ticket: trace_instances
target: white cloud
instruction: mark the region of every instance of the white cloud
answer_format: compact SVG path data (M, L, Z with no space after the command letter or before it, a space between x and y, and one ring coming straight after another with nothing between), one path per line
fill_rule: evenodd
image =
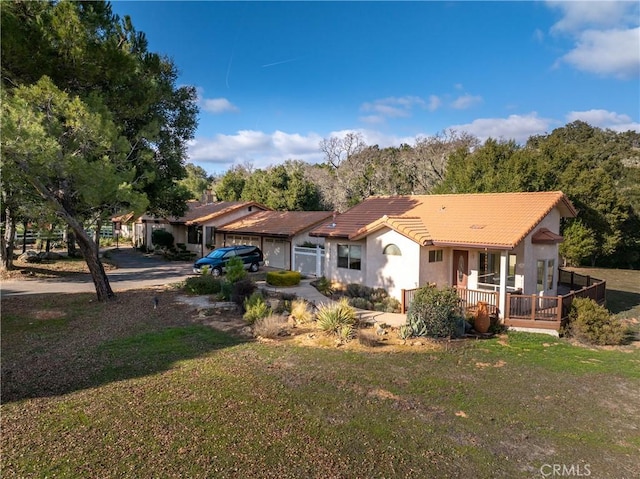
M429 95L429 100L427 104L427 109L430 111L434 111L440 107L441 107L443 102L442 102L441 98L435 95Z
M370 123L381 123L387 118L398 118L411 116L412 110L415 106L423 108L427 105L422 98L414 96L405 96L403 97L390 97L376 100L372 102L365 102L360 106L361 111L373 114L359 118L363 121Z
M360 129L356 130L343 130L330 133L329 136L343 137L348 133L359 133L362 137L365 143L370 146L376 145L382 148L395 146L397 147L404 143L409 144L413 144L415 140L415 137L402 136L391 134L387 134L376 130L364 129Z
M234 105L227 98L204 98L204 88L196 86L197 102L201 110L215 114L219 114L229 112L235 112L240 111L238 107Z
M631 130L640 132L640 123L631 121L633 120L627 115L600 109L594 109L586 111L573 111L565 115L568 123L579 120L583 121L591 125L620 132Z
M482 102L483 100L481 96L476 96L468 94L460 96L453 101L450 105L455 109L466 109L471 107Z
M236 112L240 110L228 100L225 98L216 98L214 99L201 99L200 103L203 110L211 113L218 114L229 112Z
M632 29L598 31L589 29L579 35L575 48L561 58L565 61L580 70L587 71L602 75L611 75L622 78L636 77L640 75L640 27Z
M557 36L566 35L574 44L572 49L560 58L558 62L564 62L580 70L594 73L605 76L612 76L623 79L631 78L640 76L640 2L595 1L593 2L547 2L550 7L560 11L562 18L551 27L551 33Z
M384 123L385 119L382 115L366 115L368 116L363 116L359 117L359 120L365 123L372 124L379 124Z
M545 35L543 31L539 29L535 29L533 34L533 38L539 43L541 43L544 41L545 37Z
M211 173L221 173L236 165L251 164L256 168L265 168L272 165L280 164L289 159L298 159L310 163L319 163L325 160L319 146L322 139L332 137L343 138L350 133L359 133L367 145L377 145L382 148L392 146L398 146L404 143L411 144L415 142L415 137L405 137L385 134L375 130L361 129L350 129L333 131L324 136L312 132L305 135L297 133L288 133L280 131L269 133L252 130L242 130L230 135L219 134L211 138L197 138L190 142L188 153L189 157L188 161L196 164Z
M539 118L535 112L525 115L511 115L506 118L482 118L474 120L470 123L450 126L451 129L468 132L476 136L483 141L490 137L492 138L509 140L512 139L520 143L524 143L531 135L544 134L555 121L549 119Z
M268 166L281 163L289 159L300 159L312 163L322 161L322 154L319 149L319 144L322 138L314 133L303 135L296 133L291 134L280 131L276 131L270 134L261 131L249 130L242 130L232 135L217 134L212 138L197 138L190 143L188 151L189 161L197 163L206 169L223 171L235 165L250 163L257 168L264 168Z
M550 7L561 11L562 15L561 19L552 26L551 33L575 33L587 28L611 28L622 24L637 23L637 6L632 2L608 1L551 1L547 3Z

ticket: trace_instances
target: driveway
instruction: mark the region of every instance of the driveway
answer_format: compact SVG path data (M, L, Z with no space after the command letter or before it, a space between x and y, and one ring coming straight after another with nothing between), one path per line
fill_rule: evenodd
M118 268L107 272L110 284L114 292L159 286L182 281L192 275L192 261L186 262L167 261L157 256L143 254L131 248L121 248L117 250L110 250L111 257ZM30 279L1 281L0 286L0 293L2 297L15 295L53 293L69 293L96 292L91 276L87 274L79 274L74 276L49 279Z

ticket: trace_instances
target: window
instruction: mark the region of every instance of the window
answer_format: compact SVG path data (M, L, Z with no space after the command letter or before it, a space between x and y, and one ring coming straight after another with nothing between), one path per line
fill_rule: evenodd
M517 256L512 254L508 255L508 265L507 286L510 287L515 288L515 280L517 260Z
M537 260L537 292L541 292L544 291L545 271L546 261L544 260Z
M553 290L554 286L554 281L555 259L549 259L547 260L537 260L537 292L542 292L546 291Z
M201 231L202 231L200 226L190 225L188 228L187 236L187 240L189 244L200 244L201 240Z
M342 245L338 244L338 267L347 269L360 270L361 268L361 251L362 247L359 245Z
M479 283L482 285L491 285L489 289L495 289L495 286L499 286L501 282L500 277L500 270L501 254L488 252L479 254L479 266L478 270L479 278ZM515 286L515 279L517 260L517 256L509 253L507 260L507 288Z
M429 253L429 257L428 261L431 263L436 262L442 262L443 260L443 250L430 250Z
M213 227L205 227L205 243L208 247L212 249L215 245L215 239L214 237L215 233L215 228Z
M479 258L479 283L489 284L491 285L500 283L500 255L495 253L480 253Z
M554 273L555 265L555 260L551 259L547 260L547 290L552 290L554 285L553 282Z
M388 255L395 255L399 256L401 255L401 251L400 249L397 245L393 244L388 244L390 245L385 246L383 250L383 254Z

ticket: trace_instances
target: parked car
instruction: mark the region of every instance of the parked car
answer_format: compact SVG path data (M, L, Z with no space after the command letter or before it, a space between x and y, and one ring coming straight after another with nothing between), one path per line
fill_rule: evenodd
M215 276L220 276L224 271L229 260L236 256L242 259L245 268L252 272L258 271L259 267L263 265L263 254L259 248L255 246L245 245L232 246L217 248L204 257L196 261L193 268L194 273L199 274L203 274L203 268L208 268L208 272Z

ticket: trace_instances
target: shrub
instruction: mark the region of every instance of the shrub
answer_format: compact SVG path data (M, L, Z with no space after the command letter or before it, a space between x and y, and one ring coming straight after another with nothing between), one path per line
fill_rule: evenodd
M354 308L396 313L400 312L401 306L400 302L396 299L389 296L388 292L383 288L373 288L355 283L351 283L346 286L344 293L350 299L350 303Z
M373 305L370 301L365 298L361 297L352 297L350 298L349 299L349 304L355 308L360 309L371 310L373 309Z
M291 301L291 306L290 312L295 322L299 324L303 324L311 321L313 317L313 313L311 311L307 302L301 299Z
M226 278L230 283L234 284L239 281L243 280L247 277L247 273L244 268L244 264L241 258L237 257L232 257L227 263L225 267L226 271Z
M222 289L222 281L218 278L213 277L209 275L200 275L187 278L184 288L188 293L200 295L211 295L220 293Z
M373 308L376 311L380 311L394 313L400 313L401 309L401 305L400 301L395 298L386 296L382 301L374 303Z
M591 299L587 298L577 298L573 300L567 323L563 330L563 334L573 337L579 341L591 344L600 345L618 345L624 343L627 338L627 329L619 320L615 319L607 309Z
M317 324L321 330L331 334L340 335L346 332L341 330L343 326L353 326L356 322L356 312L348 303L347 298L342 298L339 302L327 305L321 305L316 315Z
M243 304L245 312L243 316L244 319L251 324L272 314L271 308L269 306L265 301L264 297L259 293L255 292L244 300Z
M347 324L343 324L341 325L340 325L336 333L339 339L343 342L347 342L354 338L354 330L353 325Z
M405 340L411 337L413 333L411 326L408 324L404 324L399 327L398 332L398 336L401 340Z
M373 289L363 285L356 283L351 283L346 286L345 293L346 297L355 298L364 298L366 299L370 297Z
M275 338L281 335L286 328L287 324L285 319L280 316L271 315L264 317L257 320L254 325L254 335L266 338Z
M331 282L326 278L324 277L325 276L321 277L316 281L314 285L318 291L322 294L326 296L331 296L334 292L332 288Z
M242 308L244 308L244 303L246 298L250 297L255 291L257 287L253 281L249 278L245 278L229 284L232 284L231 289L231 301L232 301Z
M156 229L152 231L152 244L156 245L160 247L168 249L173 247L174 241L174 236L169 232L163 229Z
M462 316L460 308L460 301L454 289L450 287L439 289L434 286L426 286L417 291L407 313L407 320L412 330L414 336L445 337L451 337L455 336L456 330L456 326Z
M221 289L217 297L221 300L227 301L232 299L234 289L234 285L228 281L224 280L225 281L221 281Z
M286 312L290 312L291 310L291 301L282 299L280 299L273 312L277 314L282 314Z
M300 284L301 276L300 272L294 271L271 271L267 272L266 279L267 284L274 286L292 286Z

